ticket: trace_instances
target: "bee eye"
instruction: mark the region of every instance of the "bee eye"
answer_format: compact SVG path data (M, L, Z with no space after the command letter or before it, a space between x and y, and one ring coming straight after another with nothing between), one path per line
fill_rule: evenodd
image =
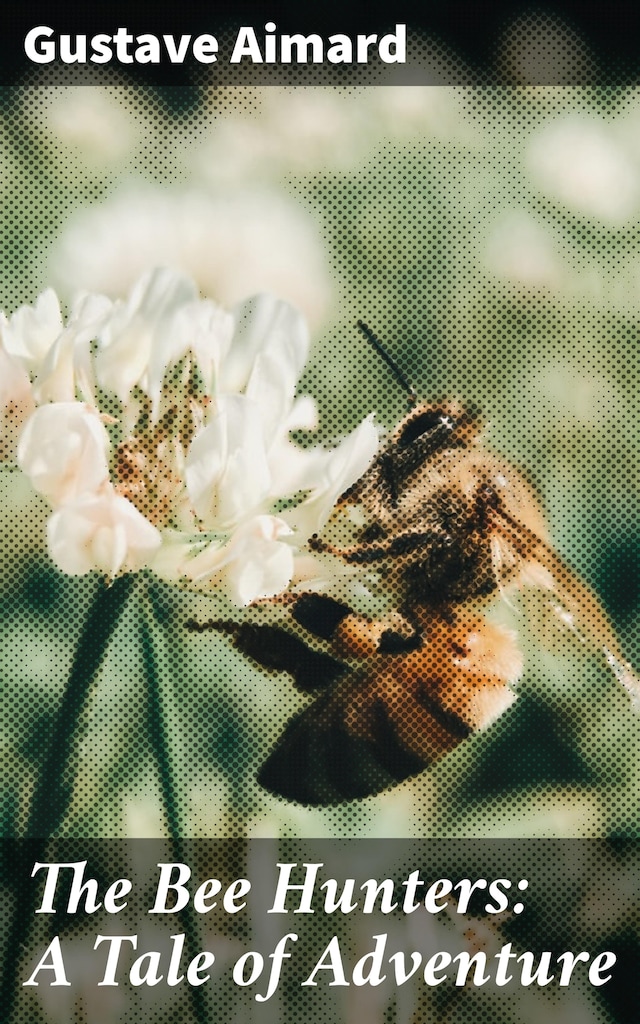
M445 427L451 431L455 424L442 410L428 410L417 415L406 423L398 439L398 445L402 448L408 447L426 434L440 427Z

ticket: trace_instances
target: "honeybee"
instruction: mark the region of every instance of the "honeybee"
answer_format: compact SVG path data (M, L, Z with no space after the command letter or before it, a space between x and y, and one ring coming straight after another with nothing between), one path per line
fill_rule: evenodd
M340 497L323 535L310 539L311 550L373 576L389 598L389 611L371 618L353 610L349 603L327 593L303 592L290 598L290 626L214 621L190 627L225 632L237 648L265 670L289 673L299 691L313 695L313 701L290 721L258 774L259 783L276 795L306 804L329 804L372 795L424 770L475 732L489 726L515 699L514 687L522 673L523 659L516 631L490 617L491 606L514 590L535 587L560 627L602 657L637 702L640 684L626 661L600 601L549 545L540 501L521 473L483 446L481 417L471 408L454 401L421 404L403 374L365 325L359 325L408 394L410 410L380 449L364 475ZM344 536L345 522L351 535L349 544L335 538Z

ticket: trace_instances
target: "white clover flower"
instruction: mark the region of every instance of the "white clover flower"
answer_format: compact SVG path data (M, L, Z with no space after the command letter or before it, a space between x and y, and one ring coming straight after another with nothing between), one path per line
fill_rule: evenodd
M149 564L161 544L161 533L127 500L119 495L108 485L95 493L85 492L78 499L62 505L49 519L48 528L49 550L56 564L69 575L83 575L95 569L112 579L122 572L135 572Z
M286 589L294 574L294 547L281 538L291 538L294 532L281 518L271 515L258 515L240 526L234 533L229 544L223 546L211 544L198 555L186 563L186 574L191 581L224 579L233 601L239 605L248 605L258 596L262 598L274 597Z
M126 302L118 304L101 334L102 344L96 358L97 370L104 387L114 392L124 404L135 386L141 386L148 392L144 384L148 379L150 364L154 351L166 349L171 333L173 314L185 304L193 301L197 295L195 285L188 279L165 270L161 270L150 279L146 275L135 284Z
M243 395L222 395L217 403L217 411L212 421L195 437L188 454L185 466L185 481L196 513L208 530L224 530L243 519L244 514L260 508L269 494L270 478L259 407Z
M559 261L554 251L553 240L546 228L528 213L518 210L511 210L498 217L488 237L485 251L486 261L491 271L517 285L533 288L556 286L562 281Z
M131 104L133 90L119 85L116 77L105 68L105 81L115 83L99 88L87 88L83 85L25 89L23 96L23 115L36 136L55 145L56 156L62 153L72 160L80 160L90 167L101 171L124 161L131 152L135 152L141 130Z
M308 498L284 515L294 528L307 537L316 533L325 525L338 498L349 485L346 481L356 481L366 470L378 446L379 436L373 421L373 416L369 416L333 450L328 451L318 448L309 453L311 457L304 468L313 472L313 478L307 477L301 472L297 483L299 490L309 490Z
M548 124L533 137L527 152L527 163L534 182L541 190L579 215L594 217L613 227L624 227L637 215L640 199L640 181L637 164L628 150L605 122L592 119L569 117Z
M19 467L54 509L48 524L49 553L60 569L73 576L96 570L110 578L149 567L165 578L211 589L224 587L238 605L277 595L291 583L308 537L322 527L338 496L365 470L377 447L377 430L369 418L333 450L299 448L290 437L292 429L315 426L315 405L309 396L295 396L310 340L304 318L287 303L265 294L242 302L230 313L208 300L199 299L193 281L168 269L157 269L142 276L126 299L113 302L100 295L84 295L75 303L66 325L59 318L59 307L52 293L3 322L5 342L0 357L7 370L0 394L6 423L13 417L22 427L16 454Z
M20 359L29 370L37 369L62 330L62 318L58 299L54 291L49 288L42 293L33 307L23 305L9 318L0 312L0 336L4 350L10 355Z
M17 459L19 467L29 476L34 488L44 495L54 508L96 491L108 480L109 468L108 462L110 443L106 429L97 411L81 402L60 402L39 406L28 420L19 440Z
M0 346L0 462L7 462L15 459L18 438L25 421L35 408L32 385L27 370L19 359L13 357Z
M126 293L151 264L163 264L191 277L204 294L214 295L226 306L232 306L251 292L274 292L299 308L315 327L325 321L331 300L332 286L317 224L304 208L277 190L255 186L225 188L223 193L197 187L160 187L138 182L124 184L102 203L73 212L53 244L48 257L50 278L66 299L80 289L103 292L113 297Z
M38 403L72 401L79 394L88 401L94 401L94 379L91 344L112 314L112 302L104 296L85 294L75 300L66 325L60 332L44 357L35 379L35 392Z

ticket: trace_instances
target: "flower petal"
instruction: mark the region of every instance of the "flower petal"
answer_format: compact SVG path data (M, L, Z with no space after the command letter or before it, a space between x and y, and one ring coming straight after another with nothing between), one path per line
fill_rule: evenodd
M0 324L0 335L5 348L8 353L22 360L30 371L37 370L63 328L59 302L54 289L48 288L38 298L34 306L22 305L8 320L3 314Z
M92 360L91 343L98 335L111 313L112 301L102 295L83 295L77 299L67 325L50 348L35 381L34 392L38 402L73 402L79 391L86 401L95 402Z
M194 439L186 458L185 471L186 486L195 511L208 529L223 529L235 525L259 508L269 493L270 477L264 445L262 424L257 407L242 395L220 397L217 402L217 415Z
M292 578L294 567L294 548L280 538L289 538L292 533L291 528L281 519L275 516L259 515L241 525L234 533L227 544L213 543L194 558L186 562L183 567L184 574L193 582L200 583L207 580L214 586L222 577L235 604L245 606L257 600L274 597L286 589Z
M44 495L54 507L72 500L85 493L96 491L108 478L109 437L97 411L80 402L63 402L40 406L28 419L21 435L18 447L18 465L29 477L34 488Z
M96 356L97 373L102 385L113 393L125 404L134 386L145 385L155 347L171 350L171 339L165 340L175 311L185 304L197 299L196 287L190 278L166 268L159 268L143 275L132 290L127 300L116 305L113 315L100 334L101 346Z
M51 517L48 524L48 540L51 557L62 571L70 575L83 575L93 570L100 571L112 579L123 571L135 572L150 564L161 543L160 533L130 502L115 493L112 488L105 488L100 494L84 494L75 502L61 506Z
M162 385L169 368L174 365L190 351L194 354L196 362L202 375L206 394L212 394L217 383L221 367L230 347L234 325L232 315L211 300L200 300L187 303L175 310L171 322L171 328L162 334L158 344L154 345L149 362L148 391L155 409L158 404Z
M283 515L302 537L307 538L320 531L329 518L338 498L366 471L376 453L379 443L379 434L371 415L364 421L332 450L316 449L311 453L316 459L315 469L317 474L311 494L307 500Z
M308 356L309 338L306 322L298 310L271 295L264 294L253 297L234 309L235 332L228 357L225 361L219 383L220 391L243 392L259 406L262 414L267 444L274 434L277 426L288 413L292 405L297 384Z
M291 546L278 540L279 532L257 529L250 538L245 535L243 547L236 560L236 564L227 568L227 581L232 599L240 606L246 606L257 600L273 598L284 591L291 581L294 567L294 552ZM273 522L272 518L264 516L258 519L268 523Z
M0 345L0 461L15 461L17 442L24 423L35 408L35 403L28 373L20 360L12 356Z

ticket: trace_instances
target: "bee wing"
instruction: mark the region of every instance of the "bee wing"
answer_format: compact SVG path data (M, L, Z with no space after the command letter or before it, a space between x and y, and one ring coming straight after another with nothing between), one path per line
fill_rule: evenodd
M470 734L471 729L462 719L440 707L435 697L429 695L426 687L398 687L397 667L387 681L376 671L365 672L362 676L352 675L321 695L309 706L291 720L258 774L259 783L276 795L307 804L324 805L371 796L418 773L457 745Z
M246 622L241 623L225 620L210 620L204 623L198 623L192 620L186 624L188 629L201 632L212 630L229 636L234 646L266 671L286 672L293 678L296 688L304 692L312 692L332 685L347 669L346 665L330 655L313 649L304 641L293 633L277 626Z
M300 601L295 617L321 635L333 633L334 646L349 658L351 665L312 647L296 634L277 626L216 620L189 624L192 629L223 632L241 652L266 670L289 673L301 691L316 692L315 700L290 721L258 775L259 782L276 795L308 804L329 804L373 795L418 773L456 747L474 731L492 723L515 698L509 684L517 679L521 670L521 656L514 632L475 615L438 616L426 611L425 633L408 638L389 631L389 619L373 622L357 616L340 603L311 596Z
M507 591L514 582L523 587L532 586L547 592L549 605L557 621L568 629L578 641L603 655L614 675L629 693L635 706L640 708L640 679L624 656L614 629L600 601L591 589L560 557L548 544L532 531L514 519L500 507L489 510L494 532L492 542L493 563L499 587Z
M511 703L515 696L509 685L520 673L521 657L515 633L480 617L460 614L451 621L434 617L421 645L402 653L378 653L371 656L329 688L289 723L258 776L262 785L278 795L305 803L325 804L369 796L409 778L453 750L474 731L490 725Z
M422 770L426 764L399 745L383 713L376 716L380 729L379 736L363 737L349 729L345 694L326 692L291 720L258 774L258 782L275 795L305 804L326 805L373 795ZM383 739L385 730L389 734Z

